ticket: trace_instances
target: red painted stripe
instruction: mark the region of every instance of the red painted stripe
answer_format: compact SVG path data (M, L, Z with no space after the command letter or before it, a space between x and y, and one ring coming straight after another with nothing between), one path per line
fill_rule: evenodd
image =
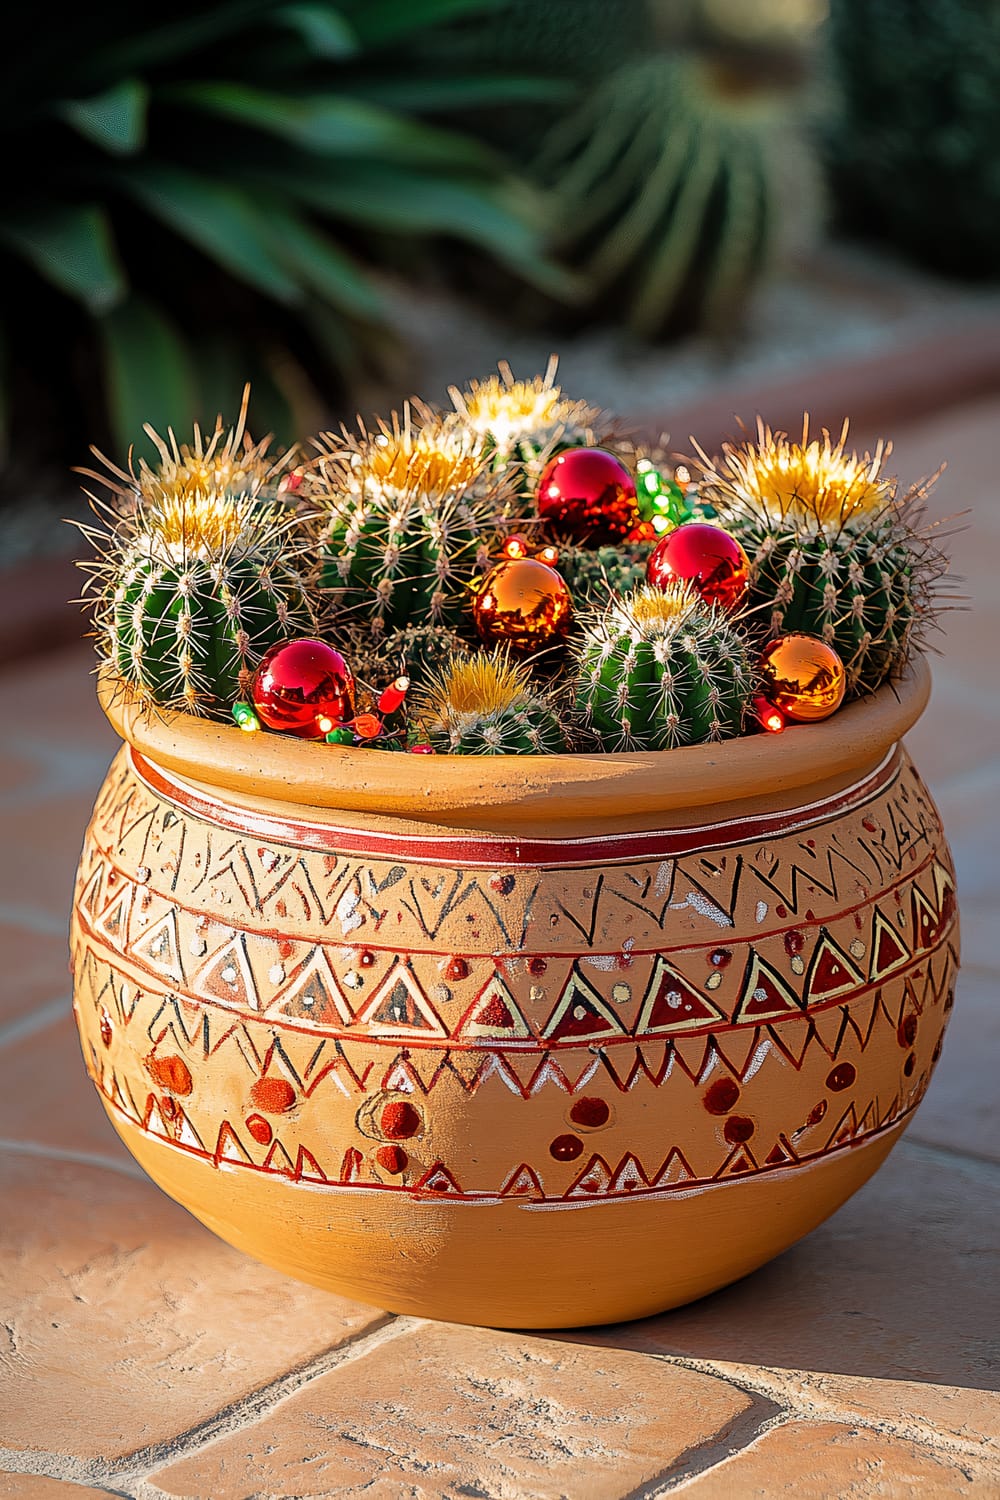
M676 857L762 838L771 838L814 826L869 802L899 775L900 758L897 746L870 775L831 797L794 808L721 821L690 828L575 838L537 840L485 835L401 835L277 817L211 797L175 779L130 747L131 767L152 792L202 820L254 838L310 850L392 858L426 864L488 868L508 866L552 867Z

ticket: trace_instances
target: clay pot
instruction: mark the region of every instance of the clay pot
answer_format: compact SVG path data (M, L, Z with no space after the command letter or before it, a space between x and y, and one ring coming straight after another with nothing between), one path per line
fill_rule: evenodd
M182 716L145 719L104 685L104 707L125 741L98 799L80 863L73 928L76 1007L86 1061L114 1127L150 1177L224 1239L292 1275L394 1311L503 1326L566 1326L636 1318L697 1298L753 1270L819 1224L871 1176L904 1130L929 1082L952 1001L959 942L952 866L935 808L899 741L926 704L929 676L921 664L904 682L813 727L659 754L482 760L389 755L253 734Z

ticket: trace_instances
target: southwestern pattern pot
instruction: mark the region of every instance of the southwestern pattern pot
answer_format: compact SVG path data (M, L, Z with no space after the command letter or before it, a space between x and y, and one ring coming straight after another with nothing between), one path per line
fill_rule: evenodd
M817 727L656 755L432 760L304 744L179 717L145 719L107 690L104 705L126 742L101 791L81 856L72 933L78 1019L87 1066L116 1130L151 1177L226 1240L293 1275L396 1311L509 1326L563 1326L639 1317L695 1298L753 1270L821 1222L873 1173L907 1125L929 1082L953 998L959 940L952 865L934 806L899 741L926 703L929 677L922 666L901 684Z

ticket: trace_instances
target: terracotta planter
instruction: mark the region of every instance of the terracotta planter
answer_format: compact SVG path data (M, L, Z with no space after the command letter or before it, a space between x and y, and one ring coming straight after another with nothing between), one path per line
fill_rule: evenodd
M959 942L952 867L935 808L899 741L926 704L929 676L922 665L902 684L815 727L666 754L487 760L390 756L256 735L175 716L146 722L108 693L104 707L126 742L98 799L80 865L73 930L77 1012L87 1064L114 1126L151 1177L226 1240L293 1275L396 1311L505 1326L562 1326L634 1318L691 1300L751 1271L820 1223L876 1170L906 1126L931 1077L952 1000Z

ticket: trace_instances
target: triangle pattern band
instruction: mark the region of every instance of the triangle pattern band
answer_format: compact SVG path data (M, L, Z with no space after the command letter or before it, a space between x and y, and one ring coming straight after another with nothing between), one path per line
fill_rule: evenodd
M911 954L901 935L876 906L874 914L871 946L872 964L870 975L871 982L879 982L910 961Z
M627 1034L618 1017L582 974L575 964L567 983L543 1030L542 1036L550 1042L589 1042Z
M448 1033L436 1011L419 986L409 964L397 959L358 1019L372 1030L385 1035L446 1037Z
M774 1020L801 1013L804 1004L778 972L760 956L756 949L752 949L739 1002L733 1020L737 1022Z
M278 991L269 1007L269 1014L279 1014L320 1027L337 1027L349 1025L354 1017L336 980L325 951L322 947L316 947L298 972Z
M455 1035L497 1042L530 1040L533 1034L526 1019L499 974L494 973L457 1026Z
M636 1028L636 1036L680 1032L723 1022L728 1019L713 1003L700 993L660 954L656 958L649 985L643 1000Z
M820 929L820 937L812 955L805 981L804 992L809 1002L831 998L847 993L863 986L864 978L853 962L832 938L825 927Z

